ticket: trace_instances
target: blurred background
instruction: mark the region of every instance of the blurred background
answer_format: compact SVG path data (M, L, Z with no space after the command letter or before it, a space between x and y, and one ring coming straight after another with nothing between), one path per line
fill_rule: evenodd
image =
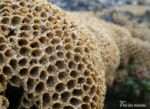
M118 6L131 5L139 5L150 6L150 0L47 0L50 2L54 3L59 6L65 9L70 10L93 10L106 9L110 8L114 6Z
M65 10L74 11L90 12L93 11L97 17L97 18L105 20L124 27L128 29L131 33L134 38L134 36L138 37L143 40L146 41L150 42L150 0L48 0L48 1L53 3L62 8ZM144 109L150 109L150 78L146 77L141 79L140 78L138 74L143 73L139 70L135 71L134 68L134 64L133 64L129 62L128 67L124 69L118 70L116 71L118 75L117 76L112 86L107 87L107 91L106 96L104 109L120 109L120 101L126 101L129 103L145 104L148 106ZM133 73L137 75L130 75ZM143 109L144 108L137 108L139 109ZM150 72L146 72L149 73L150 75ZM93 16L88 16L91 17Z

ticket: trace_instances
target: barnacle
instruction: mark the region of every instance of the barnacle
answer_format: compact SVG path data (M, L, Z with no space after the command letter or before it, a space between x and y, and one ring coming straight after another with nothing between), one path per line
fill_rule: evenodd
M29 109L33 108L42 109L75 109L79 108L86 109L101 109L103 105L105 90L104 66L99 54L94 46L94 42L89 38L90 36L80 29L80 27L70 20L68 16L61 10L55 6L51 4L37 0L2 0L0 3L0 15L2 19L0 19L0 87L0 106L4 107L4 109L8 107L9 109L16 108L20 109L24 108Z

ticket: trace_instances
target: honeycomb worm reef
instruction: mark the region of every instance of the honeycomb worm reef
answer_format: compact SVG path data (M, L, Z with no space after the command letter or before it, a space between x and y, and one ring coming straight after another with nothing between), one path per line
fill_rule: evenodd
M39 0L0 0L0 108L3 109L102 109L105 91L105 80L104 75L103 62L94 46L93 42L89 38L90 36L83 31L73 22L72 22L64 12L55 6L49 3L45 2L39 2Z

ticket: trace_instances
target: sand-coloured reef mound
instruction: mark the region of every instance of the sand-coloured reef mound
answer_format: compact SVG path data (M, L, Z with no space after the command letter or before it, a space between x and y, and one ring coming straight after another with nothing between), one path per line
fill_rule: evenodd
M140 40L140 39L132 37L132 35L128 30L124 28L108 22L98 19L95 15L95 14L87 12L71 12L69 13L72 17L77 18L78 18L80 23L85 28L87 28L87 31L92 34L95 34L93 35L92 35L95 40L95 43L97 43L101 46L97 47L102 50L100 50L100 54L101 54L105 65L106 79L106 83L107 85L112 84L113 80L108 78L116 78L114 77L118 74L113 71L118 70L116 69L118 66L119 71L128 67L129 64L134 64L134 70L136 71L136 75L139 75L140 72L140 77L144 77L142 79L148 74L149 76L147 76L148 78L150 75L150 74L145 72L149 72L150 64L150 45L148 42Z
M89 38L90 36L83 31L73 22L70 19L64 12L55 6L46 2L39 2L39 0L2 0L0 3L0 106L5 109L7 108L10 109L54 109L102 109L105 91L104 65L100 55L97 51L94 42Z
M97 46L98 44L98 51L101 55L103 62L104 62L106 82L107 85L111 85L114 79L114 73L120 62L120 53L118 48L112 36L113 36L113 32L108 29L110 28L105 28L105 25L103 25L103 21L101 21L94 16L95 15L91 13L93 12L68 12L68 14L72 16L74 19L78 20L78 21L83 28L83 29L87 31L87 33L92 34L91 37L94 41ZM76 19L77 18L79 19Z

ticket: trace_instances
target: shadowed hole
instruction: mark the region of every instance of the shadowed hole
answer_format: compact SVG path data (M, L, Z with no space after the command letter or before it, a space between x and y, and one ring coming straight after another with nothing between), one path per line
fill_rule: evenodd
M60 80L65 80L68 76L67 72L63 71L59 73L58 78Z
M15 10L19 8L20 7L16 4L12 4L11 6L13 10Z
M17 75L13 75L9 80L9 81L12 85L17 86L17 87L21 85L21 80Z
M41 93L44 89L45 87L43 82L40 82L36 85L35 90L36 92Z
M30 51L31 50L27 47L22 47L20 50L20 54L24 56L25 56L29 55Z
M58 60L55 65L60 69L63 69L65 66L65 61L63 60Z
M78 77L79 73L77 72L79 71L73 70L70 72L70 76L73 78L74 78Z
M31 54L32 54L33 57L37 57L41 55L41 53L42 53L40 49L33 49Z
M38 60L36 59L31 59L30 61L30 65L37 64L38 62Z
M60 42L60 38L56 37L52 39L52 44L56 44Z
M44 93L42 97L44 105L44 106L48 105L50 102L50 94L48 93Z
M18 64L21 66L23 66L27 64L27 59L25 58L23 58L19 60Z
M21 17L17 16L14 16L12 19L11 24L14 26L18 25L21 21Z
M74 61L70 61L68 64L68 67L71 68L75 68L76 67L76 63Z
M83 94L83 90L81 89L74 89L72 93L73 93L73 95L77 96L81 96Z
M71 97L71 93L66 91L67 92L63 92L61 95L61 99L63 102L67 102L70 97Z
M83 84L85 82L85 78L83 77L79 77L78 80L78 84Z
M77 67L79 71L84 70L84 64L81 63L77 65L79 66Z
M90 101L90 97L88 96L84 96L83 99L83 101L89 103Z
M47 13L45 12L41 12L41 17L43 18L47 17Z
M6 41L7 40L3 37L0 37L0 43L5 43Z
M70 103L73 105L78 105L82 102L77 98L74 97L70 99Z
M65 49L68 50L70 50L72 47L72 45L68 43L68 44L65 45Z
M54 47L50 45L45 49L45 53L50 54L54 51Z
M53 76L49 76L47 80L47 85L51 87L55 85L56 81L56 78Z
M81 60L81 56L79 54L75 54L74 59L77 63L78 62Z
M20 28L20 30L27 31L29 31L31 29L29 25L27 24L23 24Z
M55 93L52 95L52 99L55 101L59 99L59 94L57 93Z
M61 36L62 34L62 30L61 29L57 29L55 32L57 36Z
M5 92L5 95L7 99L8 99L10 104L9 105L8 109L17 109L17 108L19 105L19 100L20 102L22 95L23 97L23 93L24 91L22 86L18 88L13 86L9 84L8 83L7 88Z
M1 44L0 45L0 51L4 51L7 47L7 45L3 43Z
M25 77L28 73L28 68L22 68L21 70L20 68L19 74L21 77Z
M51 62L55 60L57 58L53 55L52 54L49 58L50 63Z
M33 42L29 45L33 48L38 48L39 46L39 42Z
M66 55L67 60L68 59L72 59L73 55L71 52L67 52Z
M40 67L38 66L34 66L30 71L30 75L34 77L38 76L39 75Z
M26 17L24 19L23 17L22 23L29 23L30 21L30 19Z
M14 73L13 72L10 66L4 66L3 69L3 73L8 76L10 76Z
M94 83L93 82L92 78L88 77L86 80L86 83L90 85Z
M18 45L20 46L24 46L28 44L28 40L24 38L18 40Z
M76 85L76 80L69 80L67 83L68 90L69 89L71 89L75 87Z
M9 30L7 25L3 24L2 26L1 24L1 30L4 32L8 32Z
M42 44L46 44L48 40L47 39L47 38L43 36L39 38L39 40Z
M35 80L32 78L28 78L28 79L26 83L28 91L29 90L33 89L33 88L35 84Z
M40 79L45 80L46 80L47 76L47 72L45 71L41 71L40 75Z
M55 88L56 90L56 91L60 92L64 90L65 90L65 84L63 83L58 83Z
M26 6L26 2L22 1L19 3L20 6L25 7Z
M13 51L10 49L8 49L4 52L6 57L12 57L13 55Z
M64 106L64 108L62 109L75 109L71 106Z
M62 109L62 105L59 103L55 103L54 105L53 103L52 109Z
M82 104L82 109L91 109L90 106L91 105L86 104Z
M57 52L57 57L63 58L64 57L64 53L62 51L58 51L60 52Z
M39 30L40 29L40 25L36 24L34 24L32 28L35 30Z
M56 69L54 65L50 64L47 69L48 73L54 73Z
M83 86L84 91L86 92L90 90L90 86L89 86L85 84Z
M43 65L43 64L47 64L48 62L48 60L46 56L44 56L40 58L39 63Z
M40 19L36 18L34 19L34 23L38 23L37 24L41 22Z

